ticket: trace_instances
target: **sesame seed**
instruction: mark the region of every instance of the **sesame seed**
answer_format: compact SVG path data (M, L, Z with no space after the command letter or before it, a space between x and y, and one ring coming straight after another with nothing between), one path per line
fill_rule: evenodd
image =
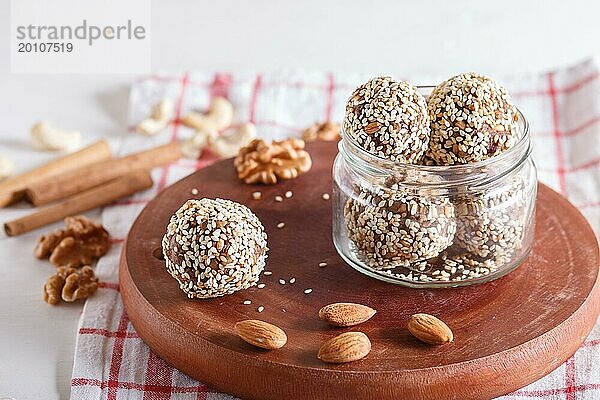
M292 284L294 284L296 282L296 278L295 277L291 277L293 278L289 279L289 283Z
M278 195L276 195L274 199L275 199L276 202L281 202L283 201L283 197Z
M197 188L192 188L191 190L191 194L193 195L197 195L199 192Z
M243 301L244 306L245 305L249 305L253 303L249 300L247 300Z
M254 200L258 200L261 199L262 193L260 191L256 191L252 193L252 197Z
M263 283L261 283L256 286L260 289L261 289L265 287L266 285Z
M291 191L286 191L285 194L285 198L291 198L293 196L293 192Z
M279 283L282 285L285 285L286 281L282 279L279 279Z
M325 262L321 262L317 265L321 268L327 267L328 264Z
M330 199L330 195L327 193L323 193L322 195L322 199L327 201L328 200Z
M272 275L272 271L264 271L263 274L266 275Z
M309 294L312 293L313 289L309 288L305 289L304 292L305 294Z
M262 313L264 310L265 309L264 306L260 306L257 308L257 312Z
M281 229L282 228L286 225L285 224L284 222L281 222L277 224L277 228Z

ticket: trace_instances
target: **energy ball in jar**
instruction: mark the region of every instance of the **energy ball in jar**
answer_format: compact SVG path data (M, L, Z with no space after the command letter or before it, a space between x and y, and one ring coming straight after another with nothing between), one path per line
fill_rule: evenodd
M455 244L473 254L486 259L490 259L499 264L509 261L513 253L522 246L526 229L525 222L529 219L527 193L523 180L515 178L510 185L476 195L472 195L459 197L454 201L457 224L457 229L455 237Z
M367 187L355 184L353 197L348 198L344 210L344 214L349 238L359 258L373 269L381 270L402 266L410 268L411 263L435 257L452 244L456 228L454 217L454 207L447 198L426 197L410 195L395 184L388 187Z
M418 163L428 147L430 131L429 120L425 98L411 85L407 82L394 80L390 77L376 77L357 87L347 101L345 118L343 124L343 132L364 150L373 155L396 162L414 164Z
M188 200L171 218L162 241L162 247L166 262L167 271L178 281L181 289L190 298L205 298L218 297L251 287L257 283L264 268L268 250L266 233L259 219L248 207L229 200L204 198L199 200Z
M453 77L437 86L426 100L431 124L431 132L427 156L440 165L466 164L487 159L511 148L518 140L518 121L519 115L506 89L490 78L476 73L465 73Z

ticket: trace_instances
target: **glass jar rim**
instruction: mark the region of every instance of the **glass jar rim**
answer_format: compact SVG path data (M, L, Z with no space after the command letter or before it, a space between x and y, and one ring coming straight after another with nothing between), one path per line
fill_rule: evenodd
M521 111L517 108L519 119L519 130L520 136L514 146L499 154L483 160L470 163L449 165L433 166L413 164L393 161L370 153L362 148L349 136L344 132L343 123L340 131L342 139L338 144L339 152L354 166L366 172L377 173L388 173L396 170L404 176L410 176L422 185L435 186L458 184L459 185L479 180L484 180L506 175L526 161L532 152L531 145L529 123ZM437 176L445 177L441 182L433 178L431 183L425 177Z
M519 109L515 107L519 115L519 121L522 121L521 135L515 145L511 147L507 150L499 154L483 160L464 164L442 165L422 165L393 161L370 153L361 147L349 136L345 133L343 123L340 129L341 133L342 141L347 141L360 156L366 160L372 160L379 163L398 166L404 168L413 168L416 170L436 172L462 168L466 167L474 169L496 163L511 157L525 146L529 146L530 138L529 124L527 120Z

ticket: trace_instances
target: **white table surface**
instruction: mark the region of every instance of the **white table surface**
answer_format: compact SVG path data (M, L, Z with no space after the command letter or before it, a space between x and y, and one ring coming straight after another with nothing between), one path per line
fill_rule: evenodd
M600 3L580 1L529 1L506 0L501 2L439 1L400 2L318 1L271 2L266 0L247 2L186 1L152 2L152 69L156 71L204 70L241 71L268 71L280 68L309 68L341 71L396 72L445 75L466 70L475 70L495 74L531 72L573 63L600 52L600 26L597 22ZM15 238L0 237L0 346L0 398L31 399L68 399L76 328L82 304L49 306L41 300L41 286L54 267L32 257L33 244L40 230ZM12 158L18 173L43 163L56 155L31 151L27 141L29 127L38 119L48 119L58 126L77 129L84 133L86 142L102 137L110 139L125 134L128 85L134 77L130 75L13 75L9 73L8 29L0 29L0 153ZM28 206L0 210L0 220L4 221L29 212ZM0 0L0 28L8 26L8 0Z

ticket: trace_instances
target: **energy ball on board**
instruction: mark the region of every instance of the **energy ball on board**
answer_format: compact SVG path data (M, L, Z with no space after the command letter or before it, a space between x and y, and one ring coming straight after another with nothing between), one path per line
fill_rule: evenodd
M514 251L522 247L526 229L525 225L529 214L524 208L528 206L527 198L531 195L521 179L516 179L507 187L502 186L502 190L485 192L477 196L470 195L454 201L457 224L457 229L455 237L455 244L476 255L485 258L494 258L505 262L509 261Z
M411 263L435 257L452 244L456 228L454 217L454 207L447 198L415 196L405 193L396 183L387 188L383 187L371 188L356 185L354 191L355 196L347 200L344 211L348 233L358 257L370 267L379 270L401 266L410 267Z
M171 218L162 241L162 249L165 257L167 270L179 283L180 288L191 298L207 298L223 296L239 290L248 288L256 284L264 268L267 255L267 237L263 226L258 218L248 207L229 200L204 198L199 200L188 200Z
M419 162L428 147L430 131L429 120L425 98L411 85L407 82L394 80L390 77L376 77L356 88L348 100L346 106L346 112L343 127L344 134L349 136L355 143L370 154L396 162L415 164Z
M519 139L518 121L519 115L507 91L491 78L475 73L465 73L451 78L436 87L426 101L431 122L431 135L427 155L441 165L463 164L485 160L511 148Z

